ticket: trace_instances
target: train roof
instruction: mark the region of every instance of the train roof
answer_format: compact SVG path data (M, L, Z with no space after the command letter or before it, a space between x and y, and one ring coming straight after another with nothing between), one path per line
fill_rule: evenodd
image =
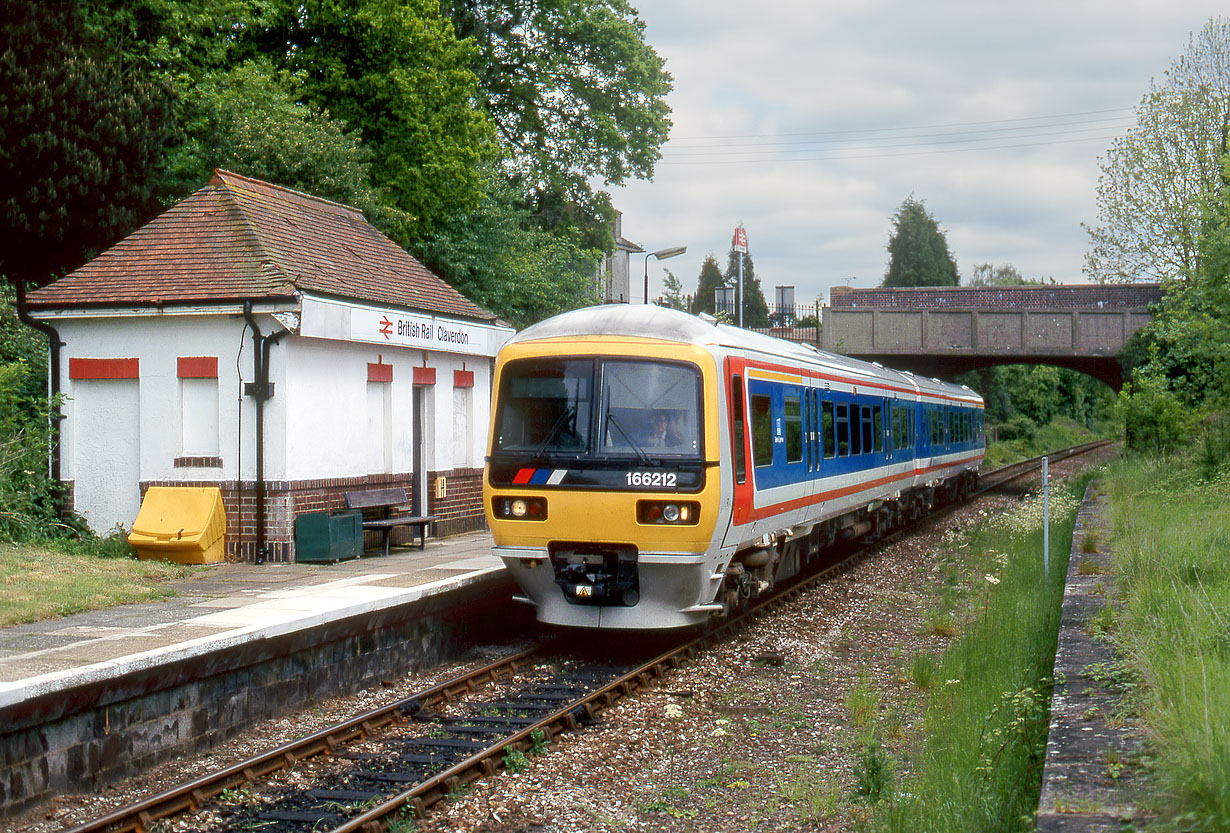
M669 308L650 305L610 304L568 311L532 325L514 335L507 343L513 344L542 340L591 336L617 336L647 338L710 347L720 347L763 354L778 359L792 360L804 365L875 378L918 390L922 394L954 396L981 403L981 398L967 387L920 376L818 349L810 345L781 339Z

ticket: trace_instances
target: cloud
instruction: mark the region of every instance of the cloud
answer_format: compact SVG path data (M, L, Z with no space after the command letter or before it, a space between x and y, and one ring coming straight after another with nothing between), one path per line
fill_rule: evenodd
M649 268L652 294L660 292L662 267L670 268L688 289L694 288L703 257L712 251L724 266L733 228L743 221L766 295L775 284L793 284L800 299L828 292L834 284L876 285L884 274L891 217L907 196L924 199L946 234L965 276L976 262L1011 263L1027 276L1052 275L1060 280L1080 280L1087 237L1079 224L1096 220L1097 159L1132 120L1131 109L1208 17L1223 12L1219 4L1194 0L1118 2L1096 0L1007 4L942 0L924 4L893 0L866 2L766 0L753 5L710 0L656 0L641 7L648 37L674 77L672 134L652 183L636 182L613 191L614 204L624 212L624 235L649 249L686 243L688 255Z

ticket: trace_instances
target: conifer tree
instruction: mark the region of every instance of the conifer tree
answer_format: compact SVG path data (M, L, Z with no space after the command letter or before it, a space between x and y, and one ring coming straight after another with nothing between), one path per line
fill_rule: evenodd
M911 197L907 198L893 217L894 227L887 246L890 256L889 265L882 286L887 287L932 286L955 286L959 284L957 265L950 252L944 235L922 202Z

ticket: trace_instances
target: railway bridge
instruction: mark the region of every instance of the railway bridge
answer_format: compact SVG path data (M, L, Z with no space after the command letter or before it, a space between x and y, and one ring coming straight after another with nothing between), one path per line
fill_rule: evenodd
M993 287L937 287L860 289L834 286L829 305L822 309L823 349L932 377L951 379L961 373L998 364L1048 364L1082 371L1119 390L1125 380L1118 356L1130 337L1151 319L1150 307L1163 297L1159 284L1100 285L1102 284Z

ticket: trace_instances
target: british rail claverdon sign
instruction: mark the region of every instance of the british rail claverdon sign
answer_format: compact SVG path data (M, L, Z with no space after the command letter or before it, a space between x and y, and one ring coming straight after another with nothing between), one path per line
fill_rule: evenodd
M493 356L513 332L509 328L424 313L416 313L334 300L305 297L303 301L301 335L307 336L474 355Z

